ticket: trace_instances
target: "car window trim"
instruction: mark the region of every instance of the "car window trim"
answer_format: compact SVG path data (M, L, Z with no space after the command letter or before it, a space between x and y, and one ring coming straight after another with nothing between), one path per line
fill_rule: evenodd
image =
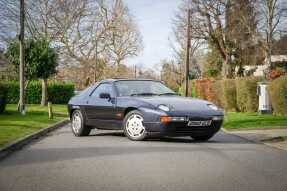
M116 95L116 93L114 89L113 84L109 82L101 82L103 83L99 83L89 95L90 98L92 95L100 85L104 84L108 84L112 86L112 90L113 92L112 93Z
M125 81L151 81L160 83L168 88L173 92L176 93L176 92L169 88L163 81L157 80L131 80L127 79L129 80L118 80L112 83L114 87L114 90L116 94L116 97L127 97L125 96L120 96L118 90L118 88L116 86L116 82ZM107 83L106 81L105 83Z

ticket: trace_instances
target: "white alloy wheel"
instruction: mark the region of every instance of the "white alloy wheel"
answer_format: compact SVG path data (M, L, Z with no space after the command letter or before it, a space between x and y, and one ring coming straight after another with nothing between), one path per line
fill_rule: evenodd
M143 124L143 117L140 115L136 113L133 113L133 114L129 116L127 120L125 125L126 131L131 138L136 139L140 138L141 137L145 134L145 128Z
M82 127L82 119L79 112L75 112L73 115L72 120L72 125L73 131L76 133L74 134L79 134L79 132Z

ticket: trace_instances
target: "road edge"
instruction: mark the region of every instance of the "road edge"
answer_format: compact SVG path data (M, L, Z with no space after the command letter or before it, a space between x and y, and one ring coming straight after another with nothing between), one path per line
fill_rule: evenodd
M221 128L223 132L229 134L240 138L253 143L264 145L270 148L271 148L283 151L287 151L284 147L282 147L279 145L271 144L267 142L259 141L254 140L243 136L237 134L231 131L224 129L226 128Z
M49 126L40 130L35 132L35 133L28 135L13 142L8 144L1 148L0 149L0 161L5 158L9 155L16 151L21 149L26 145L27 145L36 139L46 135L52 131L53 131L69 123L70 121L69 119L65 119L55 124Z

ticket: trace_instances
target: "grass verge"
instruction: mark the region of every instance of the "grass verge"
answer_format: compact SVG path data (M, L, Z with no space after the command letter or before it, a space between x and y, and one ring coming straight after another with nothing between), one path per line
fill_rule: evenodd
M260 129L279 128L287 128L287 116L276 116L268 114L264 115L263 115L256 113L242 113L230 112L226 114L225 119L223 126L225 129L229 130L250 129Z
M24 116L17 112L17 105L13 104L9 104L6 108L6 111L0 115L0 148L4 145L14 141L20 138L33 133L43 128L47 127L60 121L67 118L67 109L66 105L53 105L54 118L50 120L48 117L48 108L43 106L37 105L27 105L27 112Z

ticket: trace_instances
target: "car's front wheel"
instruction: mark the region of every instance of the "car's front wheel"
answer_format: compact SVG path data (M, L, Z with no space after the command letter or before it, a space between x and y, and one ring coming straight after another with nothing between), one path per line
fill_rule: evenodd
M75 136L88 136L90 133L91 129L89 127L85 126L84 119L82 114L80 110L75 110L72 114L71 121L71 125L72 131Z
M190 137L197 141L206 141L213 137L213 134L208 134L210 135L195 136L192 136Z
M126 115L124 119L124 124L123 122L124 127L123 127L125 135L131 140L136 141L140 141L146 138L146 130L143 123L144 119L142 113L136 110L133 110Z

